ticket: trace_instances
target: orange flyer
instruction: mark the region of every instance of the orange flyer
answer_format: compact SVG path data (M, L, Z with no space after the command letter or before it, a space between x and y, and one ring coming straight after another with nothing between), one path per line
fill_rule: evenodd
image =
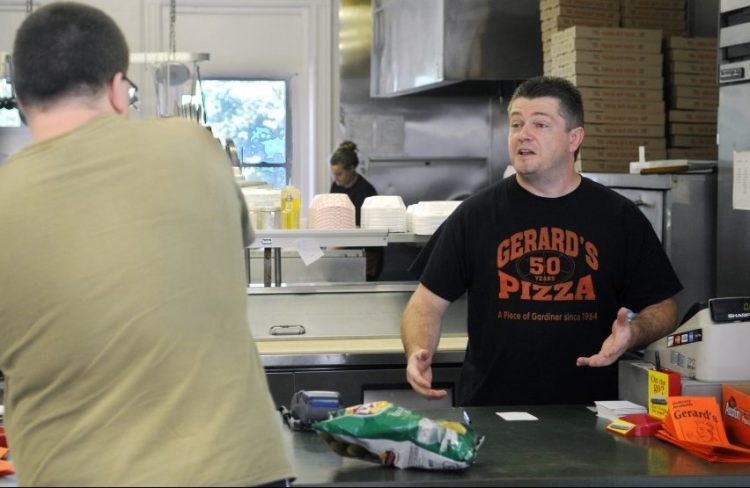
M0 447L0 476L11 475L9 474L14 474L14 470L12 464L2 459L7 455L8 449L6 448Z
M683 448L692 453L714 462L750 462L750 449L734 445L729 442L722 419L720 408L714 397L697 397L675 396L667 398L667 414L662 425L662 429L657 433L657 437Z

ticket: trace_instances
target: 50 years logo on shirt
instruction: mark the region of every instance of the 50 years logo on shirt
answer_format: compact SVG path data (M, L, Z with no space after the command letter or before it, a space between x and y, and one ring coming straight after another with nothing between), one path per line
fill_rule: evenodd
M538 229L529 229L515 233L499 243L497 253L497 262L499 282L499 298L506 299L515 296L523 300L540 301L566 301L581 300L590 301L596 298L591 272L599 268L598 251L595 245L573 231L552 227L542 227ZM586 266L580 266L576 277L577 260ZM514 268L516 273L507 272Z

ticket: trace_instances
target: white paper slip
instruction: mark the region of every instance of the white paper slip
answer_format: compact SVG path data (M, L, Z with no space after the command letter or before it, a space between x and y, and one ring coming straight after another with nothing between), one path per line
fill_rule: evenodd
M312 238L301 238L294 241L294 245L300 257L306 266L308 266L324 256L323 252L318 244L317 240Z
M532 415L527 412L496 412L496 415L507 421L525 421L538 420L538 418Z

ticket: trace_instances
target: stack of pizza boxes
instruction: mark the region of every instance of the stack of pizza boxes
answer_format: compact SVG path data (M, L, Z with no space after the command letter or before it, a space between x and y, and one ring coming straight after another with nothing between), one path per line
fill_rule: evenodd
M667 151L669 159L716 160L718 156L717 139L718 86L717 75L717 38L702 37L691 38L673 36L665 39L665 89L668 108L668 147Z
M621 26L627 28L659 29L663 32L664 37L675 36L683 36L687 34L686 0L621 0Z
M620 23L620 0L539 0L540 12L544 67L544 73L548 75L551 64L551 34L575 25L606 27L617 27Z
M566 78L575 84L582 93L585 116L585 138L576 164L579 171L628 173L630 162L639 160L639 146L645 146L646 160L666 159L665 115L662 44L661 30L585 26L577 25L552 34L551 41L549 74Z

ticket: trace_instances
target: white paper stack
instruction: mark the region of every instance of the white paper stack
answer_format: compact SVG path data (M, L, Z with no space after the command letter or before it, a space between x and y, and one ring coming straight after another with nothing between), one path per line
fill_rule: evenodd
M595 403L597 410L597 416L613 420L627 415L634 414L648 413L646 407L629 401L617 400L619 401L596 401Z
M355 228L355 209L348 195L342 193L338 194L329 194L316 194L309 207L309 214L308 227L312 229L351 229Z
M407 211L407 230L415 234L422 235L431 235L456 208L460 205L461 201L421 201L414 205L410 205Z
M406 208L402 198L396 195L384 195L380 196L372 196L365 199L361 209L361 228L366 229L384 229L390 232L406 232Z

